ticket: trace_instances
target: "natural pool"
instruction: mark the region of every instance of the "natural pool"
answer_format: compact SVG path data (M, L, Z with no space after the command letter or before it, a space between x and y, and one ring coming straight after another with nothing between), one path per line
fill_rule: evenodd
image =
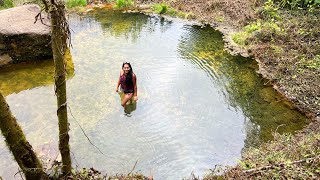
M272 138L271 132L278 128L278 132L292 132L303 127L308 120L298 112L292 109L290 105L270 87L264 86L265 82L256 72L256 63L250 59L232 56L224 50L221 34L209 27L200 27L177 20L167 20L157 17L150 17L140 14L125 14L102 9L85 16L70 15L69 19L72 35L71 63L67 83L68 103L76 120L69 114L72 158L74 167L92 167L109 173L129 173L137 160L136 171L140 171L146 175L152 175L157 179L180 179L190 176L191 172L201 176L216 165L233 165L241 156L241 152L244 147L252 146ZM56 101L53 84L53 64L51 60L40 63L32 63L17 65L0 71L0 88L25 133L27 138L37 152L54 158L58 153L58 127L56 113ZM120 104L120 97L115 91L120 69L123 62L131 62L138 79L138 90L139 100L134 111L127 115ZM1 137L0 144L0 176L6 179L12 179L18 168ZM78 121L90 139L103 153L92 146L78 125Z

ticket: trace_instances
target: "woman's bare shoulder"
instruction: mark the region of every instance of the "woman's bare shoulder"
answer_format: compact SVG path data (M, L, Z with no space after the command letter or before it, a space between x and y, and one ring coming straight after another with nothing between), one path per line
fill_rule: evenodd
M120 75L121 77L124 73L124 71L122 70L120 70Z

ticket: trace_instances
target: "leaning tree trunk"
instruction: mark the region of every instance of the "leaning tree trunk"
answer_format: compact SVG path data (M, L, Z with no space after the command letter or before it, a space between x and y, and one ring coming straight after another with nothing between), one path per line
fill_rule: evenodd
M48 10L51 18L52 43L53 57L55 65L55 93L57 97L57 113L59 124L59 149L61 154L63 166L62 170L63 174L69 174L71 171L71 163L69 143L69 139L68 130L69 130L68 123L67 111L66 90L66 65L64 55L66 51L68 46L67 41L70 37L70 33L67 21L65 17L65 9L64 2L60 0L51 0L49 1L43 0L46 10Z
M23 133L21 128L18 124L15 118L10 111L9 107L4 98L0 92L0 128L3 135L5 139L6 143L13 155L19 166L22 170L27 180L36 180L41 179L45 177L45 173L44 172L41 164L35 153L33 152L32 147L26 139Z

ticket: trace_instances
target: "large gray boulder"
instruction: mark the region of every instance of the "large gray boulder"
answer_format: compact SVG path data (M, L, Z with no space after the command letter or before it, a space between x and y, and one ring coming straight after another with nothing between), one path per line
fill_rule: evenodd
M40 60L45 59L52 58L51 39L50 21L47 17L48 14L42 13L43 23L39 20L35 23L35 18L41 9L38 5L32 4L30 5L25 5L0 11L0 67L6 64L11 63L15 63L23 61L32 60Z

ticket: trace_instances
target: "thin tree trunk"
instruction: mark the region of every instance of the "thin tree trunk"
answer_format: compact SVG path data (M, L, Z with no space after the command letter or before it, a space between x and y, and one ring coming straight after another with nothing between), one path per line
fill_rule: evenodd
M21 128L18 124L15 117L12 114L7 103L6 103L5 99L0 92L0 128L5 140L8 147L12 153L15 159L19 166L22 170L27 180L35 180L42 179L46 176L44 172L41 164L35 153L33 152L32 147L26 139L23 133Z
M51 17L52 35L52 43L53 57L55 65L55 91L57 98L57 113L59 124L59 149L61 154L63 166L62 170L64 174L69 174L71 171L71 163L69 143L69 139L68 130L69 130L67 113L66 88L66 65L64 55L67 49L67 40L70 34L68 25L65 16L65 9L64 2L57 0L51 0L49 4L49 13Z

